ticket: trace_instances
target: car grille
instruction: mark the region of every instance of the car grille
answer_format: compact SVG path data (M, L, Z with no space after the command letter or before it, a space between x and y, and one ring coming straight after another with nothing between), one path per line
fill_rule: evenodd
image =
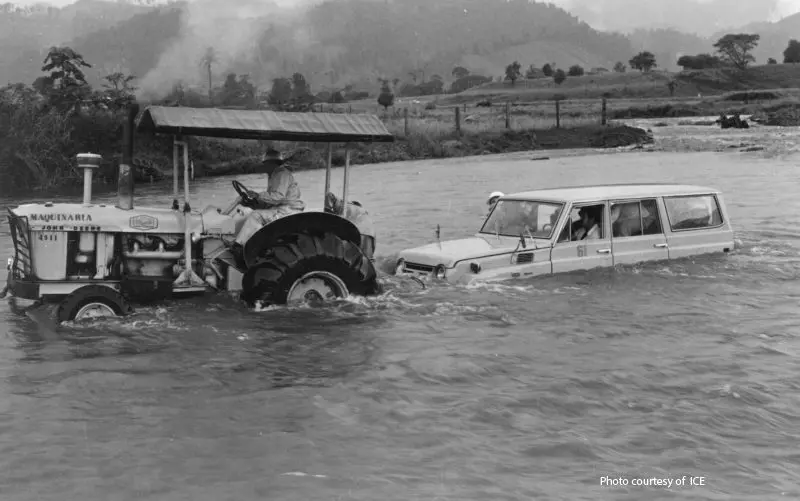
M430 273L434 271L434 266L418 264L416 263L410 263L406 262L404 266L404 271L408 271L420 273Z
M31 274L31 269L30 233L26 217L14 215L9 209L8 221L15 250L14 260L11 271L15 279L27 279Z

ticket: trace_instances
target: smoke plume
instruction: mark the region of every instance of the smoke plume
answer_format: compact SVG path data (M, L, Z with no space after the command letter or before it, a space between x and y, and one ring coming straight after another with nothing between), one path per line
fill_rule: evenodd
M263 48L259 46L261 36L271 24L284 27L291 26L292 38L282 40L277 48L284 57L297 57L314 43L313 35L303 22L305 11L312 2L293 3L283 6L271 0L192 0L186 4L181 31L175 42L162 54L156 67L146 74L139 83L139 97L154 97L166 95L177 82L206 92L208 85L208 75L203 61L208 49L212 47L214 56L211 66L213 85L219 85L227 72L248 73L253 82L262 87L272 78L279 76L275 61L265 60L259 56Z

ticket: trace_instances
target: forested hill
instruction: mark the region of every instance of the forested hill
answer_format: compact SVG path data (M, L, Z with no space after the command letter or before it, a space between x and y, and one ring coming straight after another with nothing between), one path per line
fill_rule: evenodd
M40 66L48 47L112 26L129 19L136 14L150 11L149 7L132 3L117 2L113 3L100 0L78 0L77 2L63 8L43 7L17 7L10 3L0 4L0 74L0 79L3 83L23 80L30 74L29 67Z
M257 36L228 46L215 63L214 79L221 81L228 70L248 74L263 86L269 79L299 71L314 85L341 85L358 79L393 78L424 78L437 73L447 78L453 67L460 65L483 75L499 76L514 58L524 66L551 63L564 68L573 65L611 68L616 61L627 62L634 52L628 37L597 31L559 7L525 0L405 0L399 1L329 0L288 21L277 23L272 15L251 22L260 27ZM0 41L4 54L0 61L0 80L30 82L39 74L47 46L61 44L71 46L95 67L86 72L91 84L113 70L134 74L141 79L154 69L171 45L189 36L187 25L193 9L182 3L156 7L91 0L80 0L83 14L75 16L76 6L32 13L0 12L0 28ZM231 10L228 25L222 14L215 26L228 26L226 33L209 34L191 33L197 44L207 43L212 46L237 30L237 2L227 2ZM172 76L203 82L204 76L195 63L190 74Z

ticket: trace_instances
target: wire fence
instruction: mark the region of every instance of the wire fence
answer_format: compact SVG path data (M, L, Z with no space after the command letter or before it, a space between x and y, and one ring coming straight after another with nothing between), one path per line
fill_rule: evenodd
M521 130L554 128L566 128L590 125L607 125L609 117L607 98L599 100L561 100L524 103L519 102L464 104L445 106L429 103L419 106L411 105L386 107L366 106L360 103L350 104L317 104L314 111L332 113L372 113L382 118L392 132L408 135L422 130L428 133L446 134L451 133L477 133L504 130Z

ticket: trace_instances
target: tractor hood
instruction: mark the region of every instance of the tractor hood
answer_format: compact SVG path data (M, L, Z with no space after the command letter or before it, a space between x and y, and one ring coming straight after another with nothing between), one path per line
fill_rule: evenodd
M148 232L161 233L184 233L184 216L182 212L166 208L155 208L137 207L131 210L124 210L111 205L92 205L52 203L43 204L25 204L11 210L15 215L26 217L31 231L80 231L136 233ZM194 211L191 215L192 232L201 232L203 228L203 217Z
M453 267L455 263L463 260L474 259L500 254L514 252L519 243L519 239L512 237L482 237L476 236L462 239L443 241L405 250L399 253L398 258L410 263L434 266L441 265L448 267ZM528 241L528 247L532 246Z

